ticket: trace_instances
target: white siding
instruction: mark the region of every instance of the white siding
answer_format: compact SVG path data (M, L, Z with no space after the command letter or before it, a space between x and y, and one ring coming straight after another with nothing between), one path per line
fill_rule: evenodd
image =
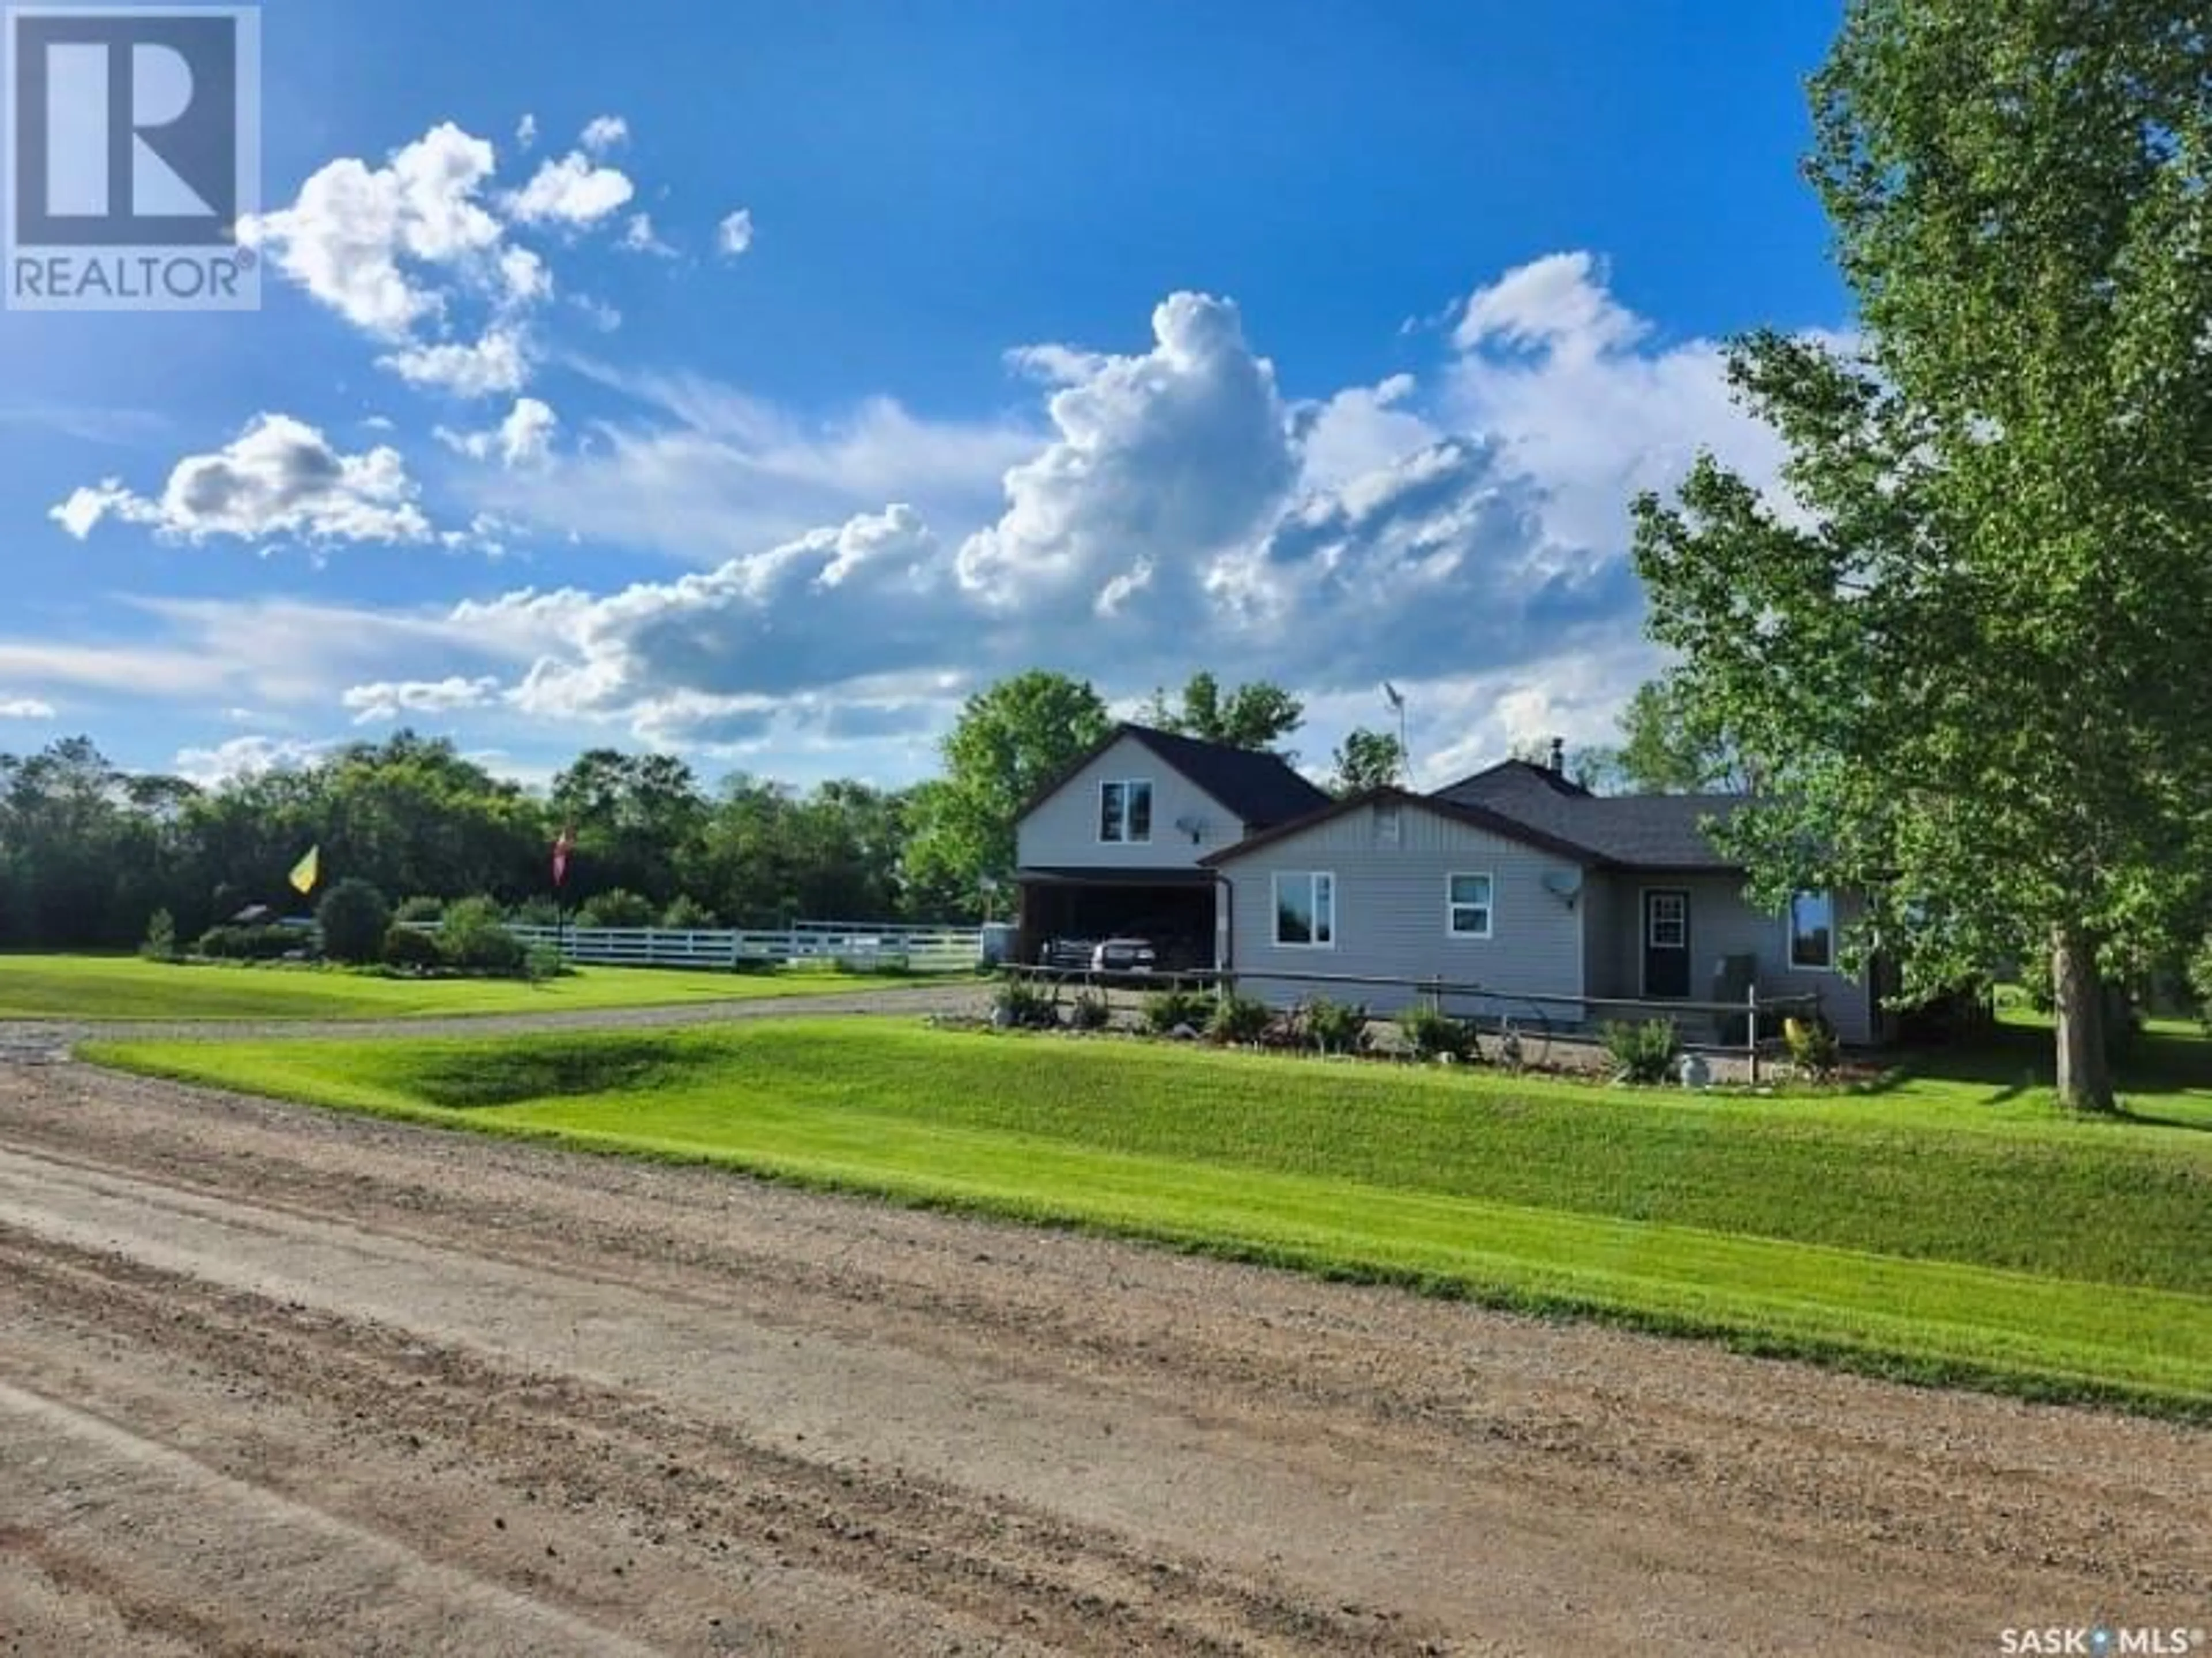
M1602 932L1592 932L1589 994L1633 999L1641 997L1643 890L1647 888L1677 889L1690 893L1691 1000L1709 1000L1723 957L1744 953L1756 957L1759 993L1765 999L1817 993L1824 1013L1846 1042L1864 1043L1874 1040L1873 1006L1866 973L1790 969L1785 918L1753 908L1743 898L1741 876L1702 874L1674 876L1661 872L1612 872L1592 876L1592 884L1607 889L1599 903L1611 914ZM1856 906L1848 894L1836 903L1838 931L1856 918ZM1610 939L1610 948L1599 953L1600 939Z
M1138 739L1125 735L1038 805L1018 826L1018 863L1024 867L1187 867L1245 837L1245 826L1216 800L1196 787ZM1151 835L1148 842L1103 841L1099 838L1101 782L1137 780L1149 780L1152 786ZM1205 827L1199 839L1176 827L1178 818L1201 820Z
M1447 999L1452 1009L1533 1016L1533 1008L1513 999L1534 993L1573 999L1583 994L1581 920L1543 879L1579 873L1569 861L1408 804L1401 805L1396 843L1389 844L1373 805L1339 816L1231 862L1232 959L1240 992L1284 1005L1318 994L1391 1011L1413 999L1414 993L1381 985L1313 986L1269 977L1270 972L1358 975L1480 984L1492 994ZM1328 872L1335 878L1335 944L1330 948L1283 947L1273 943L1273 876ZM1493 927L1488 939L1452 938L1447 930L1447 875L1487 872L1492 877ZM1575 1005L1548 1005L1552 1019L1579 1019Z

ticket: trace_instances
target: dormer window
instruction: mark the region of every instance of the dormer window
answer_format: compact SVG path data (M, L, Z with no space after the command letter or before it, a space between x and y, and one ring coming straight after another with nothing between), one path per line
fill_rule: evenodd
M1105 843L1147 844L1152 837L1152 785L1150 779L1105 780L1100 784L1099 840Z

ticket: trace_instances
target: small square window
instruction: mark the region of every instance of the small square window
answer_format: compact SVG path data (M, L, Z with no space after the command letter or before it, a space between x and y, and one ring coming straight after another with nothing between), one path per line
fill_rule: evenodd
M1100 783L1099 838L1102 842L1141 844L1151 841L1152 785L1149 780L1115 780Z
M1447 914L1448 932L1450 937L1464 938L1487 938L1493 935L1493 878L1489 873L1457 873L1448 876Z
M1316 948L1334 946L1334 877L1325 872L1278 873L1273 878L1275 908L1273 942L1279 946Z

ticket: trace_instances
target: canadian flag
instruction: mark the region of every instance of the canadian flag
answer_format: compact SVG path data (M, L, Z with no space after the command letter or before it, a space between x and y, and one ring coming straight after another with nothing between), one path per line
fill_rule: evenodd
M570 856L576 844L572 828L564 825L551 846L551 870L553 884L557 888L564 884Z

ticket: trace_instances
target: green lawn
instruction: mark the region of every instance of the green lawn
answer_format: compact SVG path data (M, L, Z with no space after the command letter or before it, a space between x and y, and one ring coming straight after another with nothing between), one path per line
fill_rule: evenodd
M746 975L651 969L590 968L538 985L515 981L403 979L297 966L180 965L126 957L0 954L0 1018L92 1020L172 1020L377 1018L540 1011L837 993L912 983L914 980L800 970Z
M2212 1047L2186 1043L2167 1060L2197 1068L2130 1120L2082 1121L1999 1077L1911 1081L1850 1097L1722 1098L1098 1041L976 1035L873 1023L785 1020L708 1031L544 1034L517 1040L102 1046L94 1057L162 1074L445 1125L720 1164L781 1179L1131 1235L1337 1275L1395 1281L1534 1310L1580 1312L1896 1375L2056 1397L2108 1400L2212 1419Z

